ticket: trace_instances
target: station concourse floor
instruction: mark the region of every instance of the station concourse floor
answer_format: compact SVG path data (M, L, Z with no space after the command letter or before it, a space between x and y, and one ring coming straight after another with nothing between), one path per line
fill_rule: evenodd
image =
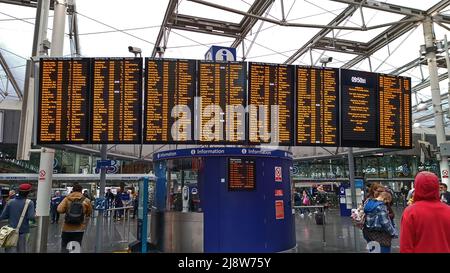
M323 242L323 226L315 224L314 213L310 218L306 212L303 218L297 213L295 217L297 247L287 252L304 253L367 253L366 246L366 242L363 237L360 229L354 227L349 217L341 217L338 209L331 209L326 212L325 239L325 245ZM103 241L102 252L110 253L115 252L125 252L129 242L136 240L136 229L137 221L131 218L128 222L123 220L118 222L112 221L109 217L105 217L103 228ZM48 253L60 252L61 230L63 220L61 216L58 224L49 224L49 231L47 249ZM82 253L95 253L96 235L96 218L91 218L82 241ZM399 229L401 216L404 207L394 207L396 228ZM399 253L399 239L394 239L392 243L391 253ZM32 240L29 240L29 249L31 249Z

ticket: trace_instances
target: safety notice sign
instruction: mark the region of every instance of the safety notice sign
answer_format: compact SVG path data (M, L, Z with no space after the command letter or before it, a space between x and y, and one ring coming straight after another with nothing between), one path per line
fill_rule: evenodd
M448 170L442 170L442 178L448 178L448 174L449 174Z
M276 219L284 219L284 204L283 200L275 200Z
M46 174L45 170L40 170L39 175L39 180L45 180L45 176Z
M277 167L276 165L275 170L275 181L278 182L282 182L282 167Z

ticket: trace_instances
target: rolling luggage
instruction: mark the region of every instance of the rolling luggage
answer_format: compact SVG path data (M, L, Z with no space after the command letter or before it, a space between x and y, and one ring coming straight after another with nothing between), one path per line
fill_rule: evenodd
M317 225L323 225L324 223L324 213L321 211L320 211L316 213L315 216L315 220Z

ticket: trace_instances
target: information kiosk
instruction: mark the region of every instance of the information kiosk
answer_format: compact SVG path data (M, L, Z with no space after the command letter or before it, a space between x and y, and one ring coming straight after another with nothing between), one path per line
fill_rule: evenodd
M154 154L154 169L157 178L156 182L155 203L156 210L152 210L151 223L151 240L162 252L278 252L290 250L296 246L290 171L292 164L292 158L290 152L279 150L266 150L251 148L195 148L189 149L166 151Z

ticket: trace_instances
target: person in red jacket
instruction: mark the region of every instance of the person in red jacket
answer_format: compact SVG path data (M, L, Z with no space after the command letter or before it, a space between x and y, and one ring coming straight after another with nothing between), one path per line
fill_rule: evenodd
M439 183L439 178L433 173L424 171L417 174L415 178L415 182L414 203L410 206L406 208L402 216L400 234L400 253L450 253L450 206L440 202Z

